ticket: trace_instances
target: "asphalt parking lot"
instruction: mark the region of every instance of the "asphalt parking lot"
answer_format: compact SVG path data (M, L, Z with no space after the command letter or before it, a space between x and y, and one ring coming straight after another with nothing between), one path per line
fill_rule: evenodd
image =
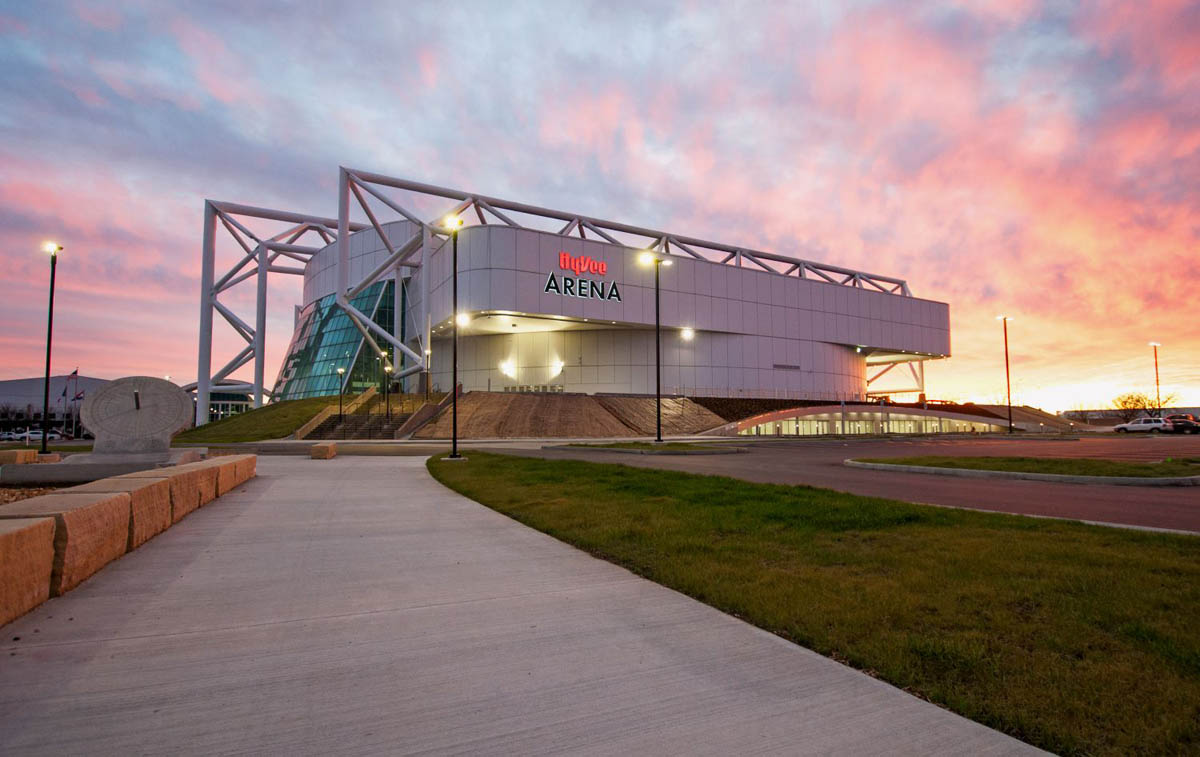
M913 502L1140 527L1200 532L1200 487L1144 487L1065 484L1003 479L972 479L857 469L842 466L843 459L901 457L925 455L978 456L1073 457L1152 462L1169 457L1200 457L1200 438L1193 436L1152 436L1142 437L1084 437L1077 441L1023 438L848 440L771 440L750 442L748 454L695 456L627 455L570 450L498 450L506 453L580 459L733 477L755 482L810 485L864 495L885 497Z

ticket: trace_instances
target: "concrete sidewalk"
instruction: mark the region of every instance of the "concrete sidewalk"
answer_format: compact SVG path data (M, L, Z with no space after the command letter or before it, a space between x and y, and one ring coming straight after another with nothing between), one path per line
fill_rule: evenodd
M1031 748L558 542L446 490L429 477L420 458L354 457L323 461L276 457L259 459L259 477L194 514L63 598L54 599L0 631L0 754L186 753L241 752L301 754L329 753L864 754L1002 754L1034 752Z

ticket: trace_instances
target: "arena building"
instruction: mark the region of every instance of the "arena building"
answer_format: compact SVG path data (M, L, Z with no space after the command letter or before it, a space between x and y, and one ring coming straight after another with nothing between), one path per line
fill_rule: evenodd
M453 244L446 218L457 219L459 379L465 391L655 394L656 271L658 275L663 393L696 397L750 397L861 403L876 391L876 382L899 366L911 381L904 390L923 392L923 361L950 355L948 305L914 296L904 280L858 270L343 168L339 175L338 217L326 218L211 201L206 203L197 422L213 391L249 391L257 403L355 391L387 382L402 390L450 389L453 322ZM303 276L303 291L288 352L271 389L264 384L267 278L274 274ZM214 375L211 350L214 313L222 316L249 344ZM219 297L234 285L253 279L259 284L254 326L235 314ZM238 243L236 263L218 279L216 261L220 226ZM276 234L255 233L247 226L257 219L288 225ZM241 382L228 377L253 361L254 380Z

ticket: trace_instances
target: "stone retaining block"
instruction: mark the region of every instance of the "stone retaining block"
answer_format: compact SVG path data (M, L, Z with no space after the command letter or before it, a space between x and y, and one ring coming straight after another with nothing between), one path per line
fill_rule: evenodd
M207 466L213 468L217 471L217 496L222 496L230 491L256 474L256 455L223 455L193 464L199 466Z
M335 457L337 453L337 448L335 443L331 442L313 444L310 450L310 455L311 459L331 459Z
M168 467L125 474L116 478L134 480L156 479L167 478L169 485L172 523L178 522L190 513L216 497L217 485L216 469L204 467L193 467L200 463L191 463L186 465Z
M6 624L44 602L49 596L55 553L55 518L0 520L0 625Z
M54 545L55 552L50 584L50 596L59 596L75 587L109 563L125 554L128 542L131 514L131 498L128 492L57 492L0 506L0 519L24 518L54 516L55 522Z
M70 488L64 492L100 492L104 493L127 492L131 500L131 516L128 534L127 551L131 551L166 529L173 523L170 479L145 477L131 478L113 477Z
M238 455L235 470L239 485L256 476L256 468L257 456L252 454Z
M27 464L36 463L38 459L38 454L37 450L29 449L12 449L8 450L0 450L0 465L17 464Z

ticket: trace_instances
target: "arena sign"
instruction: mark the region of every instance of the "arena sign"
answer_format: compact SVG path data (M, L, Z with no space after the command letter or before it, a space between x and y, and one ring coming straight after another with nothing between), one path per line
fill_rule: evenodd
M561 281L555 272L549 273L543 292L588 299L597 299L622 302L620 292L615 282L598 281L581 277L583 273L603 276L607 274L607 263L584 255L574 256L564 251L559 253L559 269L574 273L575 277L563 275Z

